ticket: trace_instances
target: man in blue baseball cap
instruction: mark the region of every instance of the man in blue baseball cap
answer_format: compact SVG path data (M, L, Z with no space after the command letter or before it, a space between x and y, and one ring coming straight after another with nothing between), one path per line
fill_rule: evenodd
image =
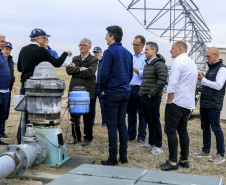
M58 67L59 67L63 64L67 57L72 55L72 52L68 50L68 51L63 52L61 56L57 59L50 54L49 51L44 48L44 45L47 37L50 37L50 35L46 34L46 32L41 29L37 29L32 30L30 36L31 40L30 44L22 48L19 55L17 66L18 71L22 73L21 76L21 82L22 84L20 93L24 96L25 92L24 84L28 78L29 79L32 76L35 68L38 64L44 61L46 61L50 62L53 66ZM18 144L22 143L21 142L21 130L20 125L18 131L17 136ZM26 123L28 123L28 115L25 116Z
M103 96L101 92L99 90L98 86L99 82L100 72L102 61L102 51L101 47L97 46L93 49L93 52L94 56L98 58L98 64L97 69L95 74L96 78L95 85L95 99L94 97L95 103L94 107L96 107L96 101L97 97L99 98L100 108L101 108L102 122L102 127L106 127L105 116L104 117L103 104ZM93 120L93 124L94 126L95 114L95 110L94 108Z
M9 70L10 70L10 78L11 76L9 87L8 97L7 109L5 117L5 121L7 120L9 116L10 107L11 99L11 93L13 85L15 81L14 70L14 63L12 58L14 58L10 55L11 53L11 51L13 47L11 43L9 42L5 42L5 46L3 50L2 51L6 58L7 58ZM2 138L9 139L7 138L11 138L5 133L5 122L4 123L1 131Z

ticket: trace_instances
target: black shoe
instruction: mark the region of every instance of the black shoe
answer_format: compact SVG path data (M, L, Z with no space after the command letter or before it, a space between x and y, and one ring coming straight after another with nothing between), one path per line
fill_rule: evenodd
M178 165L184 168L189 168L189 161L181 162L181 159L178 163Z
M77 141L74 137L73 139L70 143L69 141L69 144L77 144Z
M118 164L118 160L116 159L108 158L108 160L106 161L101 161L101 164L104 165L114 165Z
M165 171L178 170L178 164L174 165L171 164L169 160L165 160L167 161L163 164L157 167L157 168L162 170Z
M6 143L0 140L0 145L9 145L9 143Z
M136 143L139 144L141 144L145 141L141 139L137 139Z
M5 134L2 134L2 138L6 139L10 139L10 138L7 134L3 133Z
M128 163L128 161L126 157L120 157L119 159L119 163L120 162L123 164Z
M81 145L82 146L87 146L91 144L91 141L90 141L86 139L85 138Z

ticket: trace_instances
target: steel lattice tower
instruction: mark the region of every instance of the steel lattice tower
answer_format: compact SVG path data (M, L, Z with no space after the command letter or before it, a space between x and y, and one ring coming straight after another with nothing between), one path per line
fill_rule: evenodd
M200 70L206 70L206 57L205 59L206 51L206 43L211 42L211 36L210 31L201 14L199 11L199 9L192 0L168 0L170 1L162 0L157 1L155 0L118 0L136 19L145 29L160 37L168 40L172 42L180 40L183 40L191 45L191 49L188 56L191 56L197 65ZM140 13L143 12L143 14Z

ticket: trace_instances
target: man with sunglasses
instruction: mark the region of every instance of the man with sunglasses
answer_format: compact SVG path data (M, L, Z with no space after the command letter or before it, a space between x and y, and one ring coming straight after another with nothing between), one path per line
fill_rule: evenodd
M35 68L38 64L44 61L46 61L50 62L53 66L58 67L59 67L63 64L67 57L72 55L71 51L67 51L63 52L61 56L57 59L50 54L49 51L44 48L44 46L46 39L51 35L47 35L46 32L41 29L33 29L30 35L31 40L30 44L22 48L19 54L17 66L18 71L22 73L21 76L21 81L22 85L21 87L20 94L23 95L25 94L25 89L24 84L28 78L29 80L31 76L32 76ZM21 127L20 125L18 131L17 136L18 144L22 143L21 142ZM27 124L28 122L28 115L26 115L25 119Z

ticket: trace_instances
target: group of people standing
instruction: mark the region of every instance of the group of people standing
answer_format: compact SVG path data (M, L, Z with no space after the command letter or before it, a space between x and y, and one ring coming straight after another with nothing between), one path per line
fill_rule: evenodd
M72 61L66 68L67 74L72 76L69 87L69 93L74 87L82 86L89 92L90 98L90 102L89 113L83 115L84 127L84 138L82 141L82 134L80 128L80 116L71 114L72 132L73 140L68 144L75 144L80 143L84 147L90 145L93 139L93 130L95 115L96 98L98 97L100 103L102 119L102 126L107 128L108 132L109 152L109 158L100 162L104 165L115 165L119 162L124 163L128 163L127 154L127 147L128 141L132 141L136 139L136 143L142 148L147 148L151 149L151 154L158 155L163 152L162 145L162 127L160 121L160 106L162 99L162 91L167 82L168 70L163 56L158 53L159 49L158 45L154 42L146 42L145 38L141 35L137 35L134 39L133 44L134 56L127 49L123 47L121 42L123 35L122 27L116 26L111 26L106 28L106 35L105 39L109 48L102 53L102 49L98 46L93 49L94 57L90 52L92 45L91 39L82 38L79 44L80 55L73 57ZM167 137L169 153L169 159L157 168L168 171L178 169L179 166L189 168L189 138L187 126L190 110L195 108L195 95L197 79L201 80L202 88L200 105L201 125L203 132L203 147L202 151L192 155L195 157L210 157L211 135L211 127L216 137L217 147L217 155L213 161L216 164L224 162L224 136L220 124L220 113L222 108L225 91L226 81L225 73L226 69L219 57L219 52L217 48L210 48L207 52L206 57L208 62L209 68L205 75L198 72L195 62L187 55L187 44L183 41L177 41L172 46L170 52L173 59L169 75L165 112L165 120L164 131ZM21 94L25 94L24 82L33 75L34 68L42 61L47 61L56 67L60 67L64 62L67 56L72 56L71 51L66 51L59 57L47 44L49 35L40 29L34 29L30 34L31 44L22 48L19 55L17 66L19 72L21 72ZM3 125L5 124L9 93L12 88L9 84L10 80L10 75L7 60L1 50L0 59L0 78L5 80L0 85L0 138L4 136L4 132ZM7 44L4 37L0 35L0 49L7 48ZM180 149L180 159L178 162L178 139L177 134L179 135ZM17 135L18 143L22 142L21 141L20 127ZM147 125L148 127L148 143L144 143L147 133ZM139 117L138 132L137 131L137 112ZM128 130L126 123L126 112L128 115ZM118 138L117 133L119 133L119 158L118 155ZM1 139L0 144L6 144ZM12 48L11 43L8 47Z

